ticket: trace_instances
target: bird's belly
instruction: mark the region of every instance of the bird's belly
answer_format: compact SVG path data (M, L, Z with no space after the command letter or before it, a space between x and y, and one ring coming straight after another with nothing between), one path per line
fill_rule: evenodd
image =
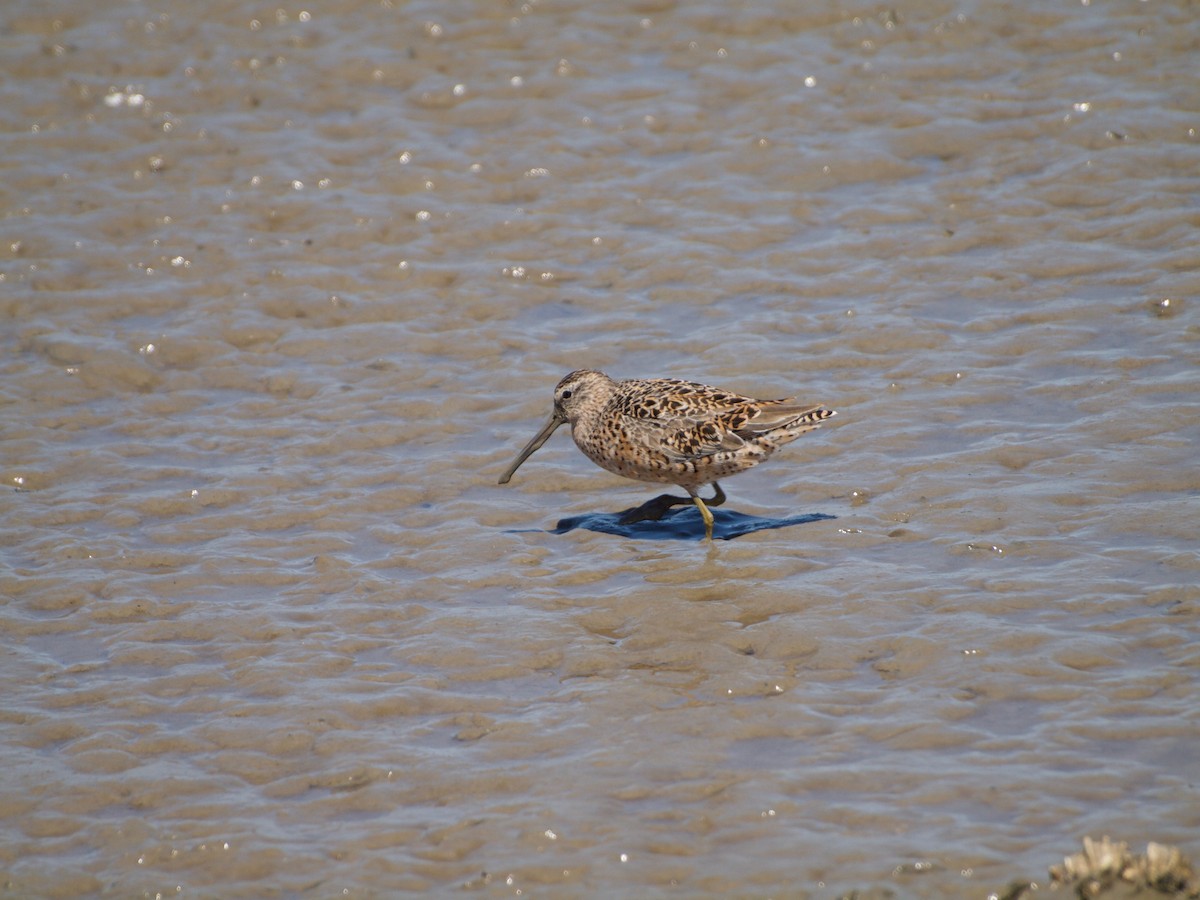
M623 477L645 482L671 484L686 488L697 488L722 478L742 472L762 461L767 456L756 448L721 452L706 456L683 459L672 458L658 451L627 442L599 446L588 442L577 442L582 452L598 466Z

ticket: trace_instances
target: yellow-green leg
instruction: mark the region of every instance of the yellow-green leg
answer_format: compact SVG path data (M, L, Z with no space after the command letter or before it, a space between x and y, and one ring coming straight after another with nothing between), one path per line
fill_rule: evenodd
M677 497L669 495L661 495L636 508L625 511L619 518L619 523L625 525L647 520L657 521L670 509L674 506L693 502L700 512L705 525L706 537L710 542L713 538L714 517L707 506L718 506L726 502L726 495L718 483L713 482L714 496L706 501L699 496L698 491L687 488L690 497Z
M713 538L713 531L714 519L711 512L697 493L692 493L692 500L700 512L705 525L706 539L711 542Z
M698 490L688 489L691 499L698 509L705 524L706 539L711 542L713 538L714 517L703 499L699 495ZM719 483L713 482L714 496L706 503L713 506L719 506L725 502L726 496Z
M705 503L709 506L719 506L725 502L726 496L719 484L713 482L714 497L706 501L701 501L696 492L689 490L689 497L678 497L670 495L661 495L635 508L625 511L619 518L619 523L625 525L643 521L658 521L672 507L693 502L702 509L701 513L707 524L712 515L703 507ZM707 528L711 532L711 525Z

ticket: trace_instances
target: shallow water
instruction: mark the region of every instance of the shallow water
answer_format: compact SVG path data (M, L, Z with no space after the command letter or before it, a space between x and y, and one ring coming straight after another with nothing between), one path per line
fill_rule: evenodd
M2 158L0 256L0 679L0 885L6 896L379 896L462 889L493 896L824 896L874 886L909 896L983 896L1017 877L1039 878L1086 834L1175 843L1199 855L1198 761L1200 416L1200 97L1194 85L1197 27L1190 3L841 5L770 3L335 3L316 8L81 3L10 3L0 15ZM835 406L838 418L732 482L717 521L803 521L704 545L695 509L678 509L657 535L617 536L593 526L659 492L595 469L560 432L502 488L495 479L546 417L557 378L584 364L620 377L668 375Z

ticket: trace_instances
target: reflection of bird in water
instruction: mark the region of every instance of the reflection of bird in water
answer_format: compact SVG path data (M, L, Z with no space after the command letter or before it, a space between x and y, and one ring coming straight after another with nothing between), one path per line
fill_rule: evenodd
M522 463L541 446L561 424L570 423L574 442L594 463L611 472L640 481L675 484L687 491L689 498L661 495L624 515L622 524L661 517L672 506L693 502L704 520L707 539L712 540L713 518L708 506L719 506L726 498L717 480L745 471L766 460L781 446L814 429L836 413L820 404L801 405L789 400L757 400L705 385L672 379L634 379L616 382L600 371L585 369L570 373L555 387L553 412L548 422L520 453L498 481L505 485ZM699 495L699 489L711 483L716 495L705 502Z

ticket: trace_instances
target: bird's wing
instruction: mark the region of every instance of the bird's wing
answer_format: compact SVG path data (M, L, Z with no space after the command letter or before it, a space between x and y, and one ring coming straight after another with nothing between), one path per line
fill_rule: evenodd
M760 414L762 403L742 396L687 382L659 380L641 391L631 393L623 412L628 418L629 428L650 431L655 447L671 459L692 459L741 448L755 431L744 431Z
M794 403L794 397L781 400L753 401L756 411L738 431L740 436L750 439L757 435L779 428L787 428L799 423L807 422L811 418L816 424L828 415L813 415L826 411L823 404L798 405Z
M773 432L778 432L778 437L792 438L819 425L829 415L823 405L797 405L790 399L765 401L737 398L738 402L712 405L693 405L673 416L660 417L661 433L658 442L664 454L674 459L695 459L720 452L735 451Z

